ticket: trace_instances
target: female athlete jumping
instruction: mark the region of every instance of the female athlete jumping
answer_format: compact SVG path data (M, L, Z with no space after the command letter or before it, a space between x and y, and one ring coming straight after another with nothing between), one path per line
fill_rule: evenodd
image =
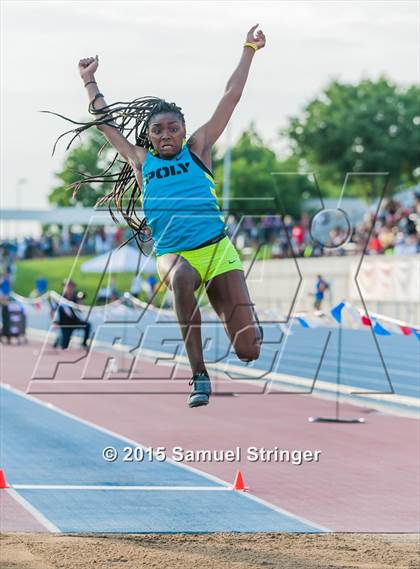
M191 391L188 401L190 408L208 404L212 386L204 362L201 333L201 317L194 292L204 284L210 302L223 323L237 355L241 360L252 361L259 357L262 334L248 291L241 262L237 252L226 233L224 218L217 202L214 179L211 170L211 149L223 132L242 94L252 60L256 52L265 46L265 36L256 24L249 30L239 63L228 82L224 94L211 118L186 139L186 125L180 107L157 98L141 98L129 103L116 103L107 105L95 79L95 73L98 67L98 56L79 60L79 71L90 101L89 110L98 119L71 131L77 134L92 125L96 125L126 163L118 174L107 174L102 178L116 182L111 192L97 203L113 202L135 232L136 241L143 238L146 230L151 231L157 256L159 277L173 291L174 305L192 370ZM135 209L139 195L145 216L144 220L138 220ZM128 205L123 206L123 196L128 193ZM127 139L134 131L135 145ZM84 178L83 183L99 179Z

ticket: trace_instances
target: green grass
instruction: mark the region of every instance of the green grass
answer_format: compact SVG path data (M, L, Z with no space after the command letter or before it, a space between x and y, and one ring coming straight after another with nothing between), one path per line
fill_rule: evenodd
M97 288L102 275L90 273L81 273L80 265L93 257L91 256L81 256L76 259L72 257L42 258L37 259L23 260L17 262L16 280L13 287L14 291L23 296L29 296L31 292L35 290L35 282L38 277L43 276L47 278L48 282L48 289L61 293L63 280L69 278L75 282L78 290L83 290L86 294L85 304L92 303ZM121 292L129 291L135 273L117 273L115 276L117 289ZM109 275L105 275L101 286L105 288L108 284Z

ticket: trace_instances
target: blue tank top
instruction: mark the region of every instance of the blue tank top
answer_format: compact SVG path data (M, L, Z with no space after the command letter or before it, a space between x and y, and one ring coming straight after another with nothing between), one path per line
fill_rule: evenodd
M155 151L148 151L142 167L142 205L147 223L151 230L155 245L155 249L158 256L167 253L193 249L226 232L224 217L217 201L214 178L197 157L191 153L185 141L182 148L177 155L170 159L161 159Z

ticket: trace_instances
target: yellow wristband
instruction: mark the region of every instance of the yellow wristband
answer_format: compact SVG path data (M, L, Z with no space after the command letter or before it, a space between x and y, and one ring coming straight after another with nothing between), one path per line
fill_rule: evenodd
M250 42L246 42L244 45L244 47L250 47L254 49L256 52L258 49L258 48L255 44Z

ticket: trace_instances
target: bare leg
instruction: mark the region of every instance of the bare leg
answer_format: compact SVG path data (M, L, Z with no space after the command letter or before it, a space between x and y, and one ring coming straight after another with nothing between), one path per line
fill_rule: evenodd
M228 335L239 359L246 361L251 361L259 358L262 339L261 331L257 322L254 307L249 294L243 271L233 270L215 277L206 284L207 294L212 305L218 315L224 323Z
M187 260L180 256L175 254L166 254L158 257L158 267L161 278L168 288L173 291L174 297L174 305L181 331L185 344L188 357L193 374L199 373L206 370L203 354L201 331L201 316L194 293L199 287L201 283L201 279L198 273L190 264Z

